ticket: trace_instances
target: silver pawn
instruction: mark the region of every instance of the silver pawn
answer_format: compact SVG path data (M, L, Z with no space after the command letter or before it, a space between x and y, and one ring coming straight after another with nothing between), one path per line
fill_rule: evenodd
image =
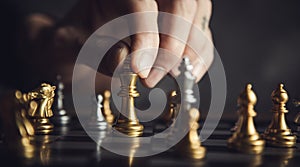
M59 74L57 77L58 83L57 88L57 99L56 114L54 114L54 121L56 124L65 125L69 123L71 119L64 108L63 101L64 97L63 93L64 85L62 81L61 82L61 77Z
M90 129L101 130L106 130L107 128L107 123L103 115L102 110L103 105L102 104L103 100L103 96L100 94L98 95L97 96L97 108L95 113L94 110L91 114L91 117L89 123L89 127Z

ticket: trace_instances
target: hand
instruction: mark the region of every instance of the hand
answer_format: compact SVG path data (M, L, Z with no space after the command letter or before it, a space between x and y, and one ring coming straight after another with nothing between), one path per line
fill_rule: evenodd
M145 0L141 1L131 0L114 0L113 2L110 0L99 0L100 4L103 8L99 8L102 12L107 13L113 11L115 17L127 13L152 11L157 12L167 12L183 18L189 22L193 23L194 27L188 26L182 26L177 23L176 19L162 18L162 25L158 25L157 17L145 18L136 18L136 25L133 25L137 28L146 24L150 26L161 27L169 34L173 34L180 31L182 36L186 37L186 41L179 41L179 40L167 35L154 33L140 33L132 36L130 44L132 56L132 65L133 71L137 73L143 79L147 87L154 87L169 71L174 77L180 74L178 67L183 56L188 56L191 60L194 67L193 72L197 82L201 79L208 69L213 60L213 44L202 39L200 34L198 34L196 28L202 30L207 38L211 41L212 39L209 27L209 22L211 15L212 5L210 0L155 0ZM141 54L140 50L152 49L150 48L160 48L162 49L150 54ZM185 44L191 41L198 44L198 48L193 48L195 51ZM164 49L170 54L161 53Z

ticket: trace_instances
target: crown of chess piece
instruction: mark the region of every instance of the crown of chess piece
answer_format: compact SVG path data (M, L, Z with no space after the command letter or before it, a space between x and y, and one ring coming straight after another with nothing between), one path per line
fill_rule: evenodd
M52 85L46 83L42 83L39 87L27 93L21 93L21 91L17 90L15 94L16 94L16 97L23 106L23 107L26 111L26 114L31 122L34 128L35 132L35 134L48 134L52 132L54 127L53 123L49 120L53 115L52 106L55 93L56 86L50 86Z
M130 66L131 61L130 57L127 57L124 62L123 64L123 68L120 75L121 85L121 89L119 93L118 94L122 99L121 111L119 112L119 116L116 122L113 126L116 130L131 137L135 137L140 136L143 134L144 126L140 124L138 119L137 118L135 109L134 104L134 98L139 96L139 94L136 90L136 84L138 77L138 75L133 73L131 69L131 64Z
M91 112L91 116L88 124L88 128L90 129L99 130L103 130L107 129L107 123L103 115L102 110L103 105L102 104L103 100L103 96L100 94L98 94L97 97L97 105L96 110Z
M238 108L239 119L236 130L233 134L228 140L228 148L233 149L241 152L258 154L262 152L264 148L265 144L265 142L260 136L255 127L253 118L258 114L254 111L254 107L257 101L257 97L252 89L252 85L251 84L247 84L246 88L240 95L237 102L238 104L239 110Z
M109 124L113 124L115 119L115 118L110 107L110 103L111 93L109 90L105 90L103 94L104 94L103 109L104 116L106 120Z
M175 148L179 150L176 152L180 154L180 156L193 159L202 159L205 157L206 153L206 148L201 145L201 141L199 136L198 133L199 126L200 126L198 122L200 117L200 113L199 110L195 108L191 108L188 112L189 120L189 125L190 131L184 137L175 147Z
M57 93L56 91L57 96L56 101L56 105L54 111L54 115L51 120L52 120L54 124L59 125L65 125L69 123L70 123L71 118L70 117L67 113L68 112L64 109L64 105L63 101L64 97L63 93L64 85L63 83L60 75L58 75L57 78L58 83L57 84Z
M291 130L288 126L285 118L285 114L289 112L288 111L285 106L285 105L288 100L288 95L287 91L283 89L284 85L283 84L279 84L278 88L272 92L271 99L272 97L273 106L272 110L271 110L273 114L271 123L262 135L263 137L266 141L268 145L276 147L294 147L296 143L296 136L292 134Z

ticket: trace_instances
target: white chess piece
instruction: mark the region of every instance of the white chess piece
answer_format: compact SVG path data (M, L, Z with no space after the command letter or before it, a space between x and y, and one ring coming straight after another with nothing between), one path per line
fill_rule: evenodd
M57 124L64 125L69 123L71 119L64 108L63 101L64 97L63 93L64 85L62 81L61 82L61 77L59 74L57 77L58 82L57 87L57 100L56 113L54 115L54 122Z
M92 111L91 116L89 123L89 129L98 130L106 130L107 128L107 123L103 115L102 110L103 105L102 104L103 100L103 96L100 94L98 95L97 96L97 107L96 111Z
M100 93L97 97L97 112L96 113L97 117L96 115L97 121L105 121L105 120L102 113L102 109L103 105L102 106L103 98L103 97Z

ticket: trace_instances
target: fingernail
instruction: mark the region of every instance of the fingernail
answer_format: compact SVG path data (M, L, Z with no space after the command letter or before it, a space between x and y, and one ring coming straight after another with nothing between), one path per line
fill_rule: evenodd
M152 66L154 62L155 55L152 55L150 52L146 51L148 52L142 51L144 52L138 53L133 55L133 71L137 73L142 78L147 78L151 70Z
M149 74L151 69L150 68L146 68L148 69L143 70L138 73L139 76L144 79L148 77Z
M152 88L157 85L157 84L167 73L166 71L161 69L153 68L150 74L149 73L149 77L145 79L145 82L148 87Z

